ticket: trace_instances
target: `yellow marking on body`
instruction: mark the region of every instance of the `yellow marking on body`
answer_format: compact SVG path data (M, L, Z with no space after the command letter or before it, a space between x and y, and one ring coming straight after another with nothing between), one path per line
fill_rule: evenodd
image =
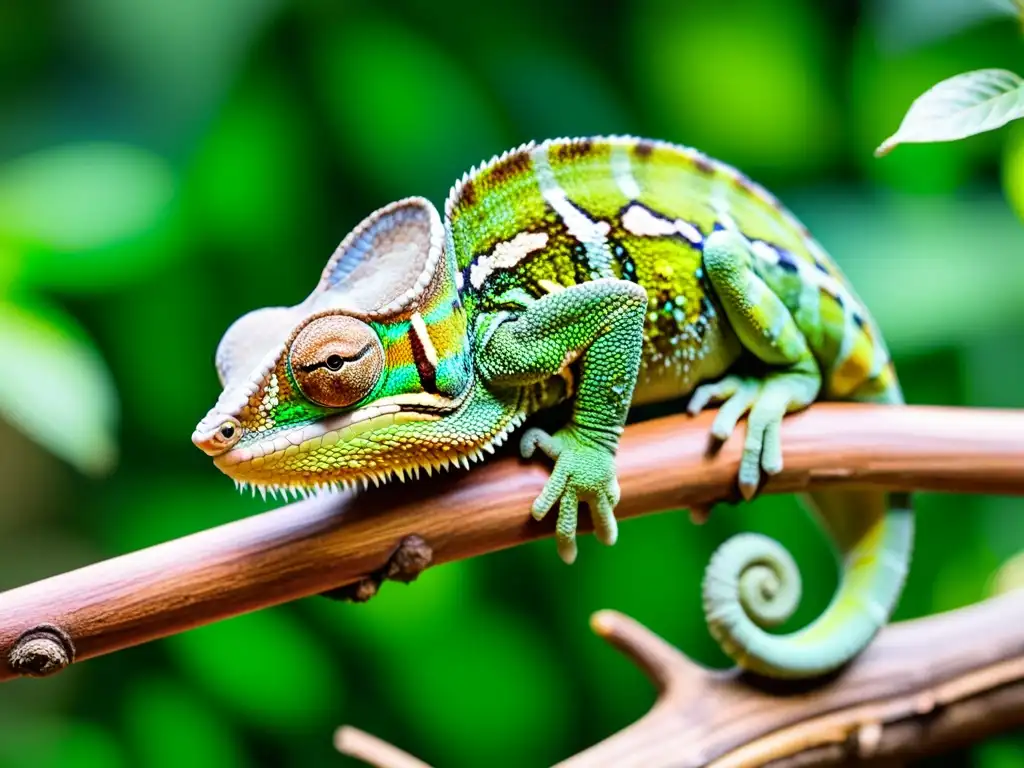
M561 292L565 290L565 286L552 280L544 279L538 280L538 285L549 294Z
M858 330L854 329L855 338L850 346L849 354L839 363L831 373L829 382L831 392L837 397L847 397L868 379L874 364L875 355L874 346L866 335Z

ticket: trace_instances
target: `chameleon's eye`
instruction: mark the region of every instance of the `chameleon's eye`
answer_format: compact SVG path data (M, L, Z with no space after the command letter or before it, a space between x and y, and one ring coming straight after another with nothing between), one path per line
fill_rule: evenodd
M371 391L381 374L384 358L383 348L376 333L365 323L347 316L333 315L315 319L305 326L292 343L289 356L292 372L304 395L313 402L328 407L344 407L359 401Z

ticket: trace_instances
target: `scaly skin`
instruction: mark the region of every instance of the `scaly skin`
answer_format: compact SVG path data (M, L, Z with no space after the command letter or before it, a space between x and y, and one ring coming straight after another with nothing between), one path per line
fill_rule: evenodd
M617 539L615 453L630 405L690 396L689 412L722 402L711 431L723 440L748 416L738 483L745 498L755 494L763 475L782 470L779 427L785 415L822 399L900 404L903 399L884 342L862 303L824 250L773 196L735 170L686 147L630 138L606 137L527 144L475 169L453 187L442 218L423 198L404 199L372 214L341 242L312 294L296 307L256 310L233 324L218 347L217 368L225 389L192 438L240 486L297 492L405 476L482 458L536 411L571 399L571 421L553 434L530 428L521 437L521 451L528 458L538 449L554 461L552 475L531 511L540 519L557 506L557 551L567 563L575 560L578 504L588 504L599 540L610 545ZM743 533L715 552L704 582L705 609L712 633L740 666L773 677L808 677L830 672L858 654L887 620L901 592L912 546L912 515L906 494L820 492L806 498L837 549L843 568L841 587L823 616L797 633L779 637L763 630L789 616L800 597L799 573L786 551L767 538Z

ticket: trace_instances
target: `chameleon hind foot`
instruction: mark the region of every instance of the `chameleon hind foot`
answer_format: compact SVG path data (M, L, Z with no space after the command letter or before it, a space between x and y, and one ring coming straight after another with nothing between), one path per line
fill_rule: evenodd
M620 499L620 490L615 471L614 454L605 446L589 437L578 428L570 425L551 435L537 427L527 430L521 438L520 451L524 458L531 458L538 449L556 462L554 468L542 492L533 503L531 511L533 518L542 520L557 502L559 509L556 528L556 545L559 556L569 565L577 558L576 534L579 502L585 502L590 509L596 538L605 545L613 545L617 538L617 522L614 516L614 508Z
M812 402L818 390L818 380L812 375L794 371L771 374L763 379L730 375L718 381L700 386L695 390L688 407L689 414L695 415L712 402L724 402L712 425L711 434L716 440L724 441L733 433L740 418L749 412L746 435L738 475L739 490L745 499L751 500L757 492L763 472L769 476L779 473L783 467L780 427L785 414Z

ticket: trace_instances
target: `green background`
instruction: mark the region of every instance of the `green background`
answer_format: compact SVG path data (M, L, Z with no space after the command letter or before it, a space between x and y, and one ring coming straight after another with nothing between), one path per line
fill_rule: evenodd
M904 147L877 161L871 151L896 128L913 98L939 80L980 66L1024 70L1020 22L984 13L981 0L892 0L869 3L788 0L475 3L242 0L74 0L58 3L12 0L0 8L0 590L260 511L269 506L240 495L188 438L219 392L211 359L220 334L236 316L256 306L296 303L309 292L333 247L367 212L402 196L421 193L441 205L450 184L471 166L523 141L569 134L633 133L691 144L738 166L781 196L837 258L886 332L910 403L1024 407L1024 123L958 143ZM588 616L602 607L625 611L708 665L726 664L703 626L698 583L711 551L734 530L762 530L785 541L804 570L806 598L791 627L816 616L835 585L835 566L823 539L791 498L766 498L738 509L722 509L702 528L675 512L627 522L611 551L586 538L575 567L561 565L550 540L430 571L413 586L389 585L368 605L351 607L314 597L87 662L51 679L0 685L0 767L348 765L330 746L336 725L354 723L438 765L545 765L578 751L638 718L654 696L643 676L589 631ZM985 598L1001 565L1024 548L1024 512L1018 499L921 495L917 553L897 619L955 608ZM1024 739L1008 736L943 759L994 768L1024 765Z

